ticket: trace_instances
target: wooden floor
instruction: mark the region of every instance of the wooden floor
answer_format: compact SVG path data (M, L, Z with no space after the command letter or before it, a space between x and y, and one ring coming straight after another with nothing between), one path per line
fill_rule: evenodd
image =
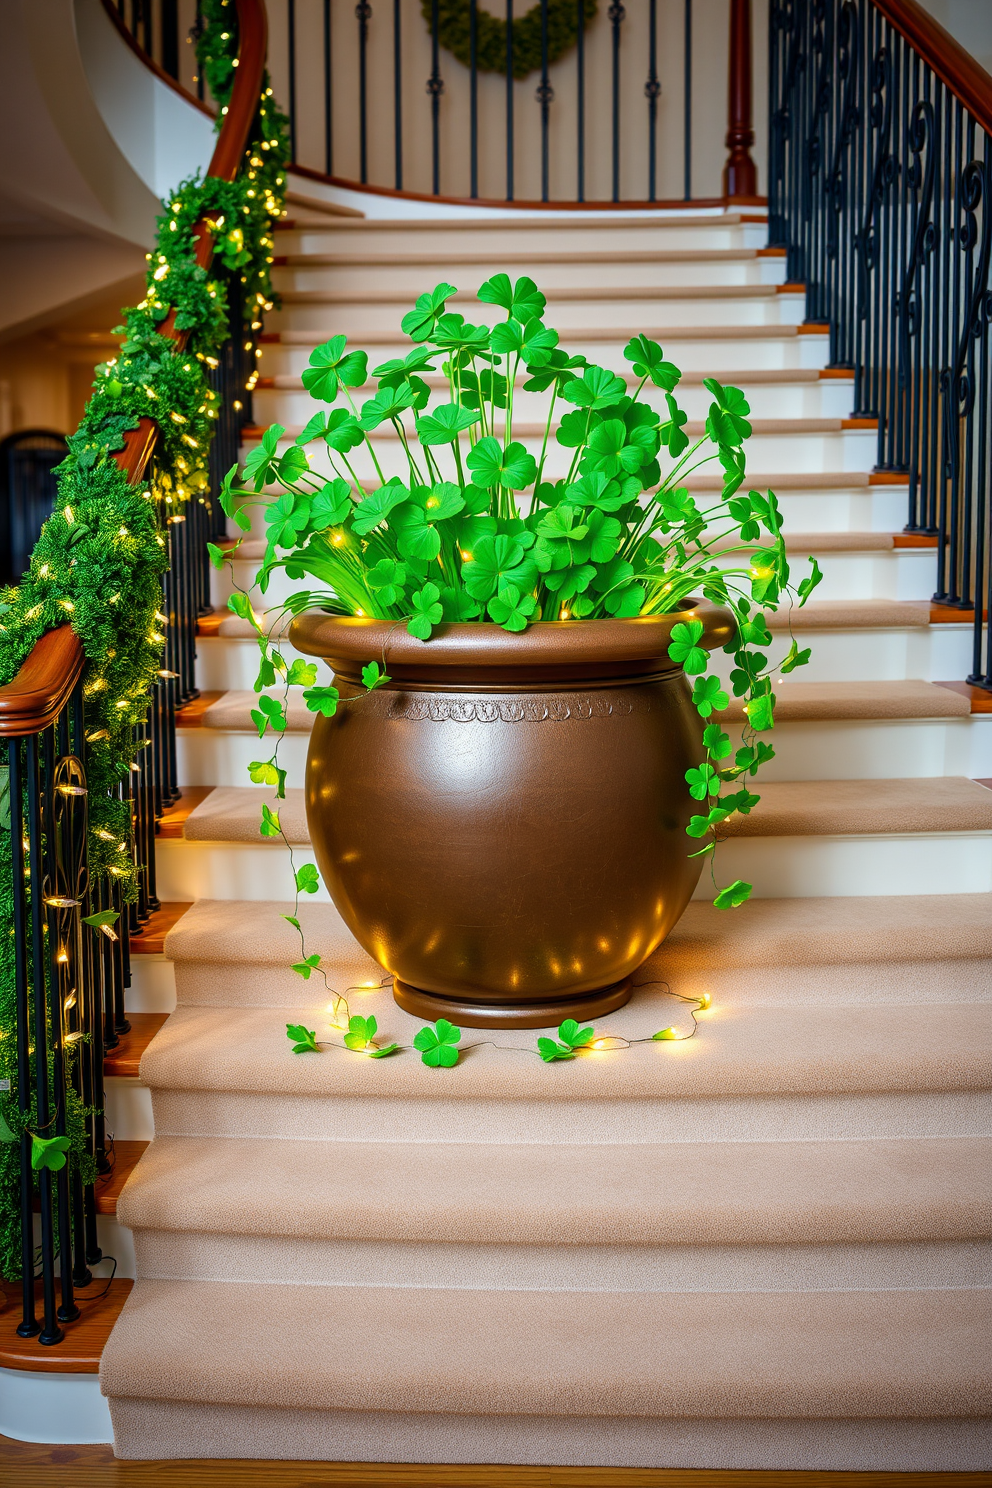
M110 1447L47 1446L16 1442L0 1436L0 1482L7 1488L197 1488L205 1483L212 1488L368 1488L991 1488L992 1474L972 1473L755 1472L543 1467L438 1466L229 1461L115 1462Z

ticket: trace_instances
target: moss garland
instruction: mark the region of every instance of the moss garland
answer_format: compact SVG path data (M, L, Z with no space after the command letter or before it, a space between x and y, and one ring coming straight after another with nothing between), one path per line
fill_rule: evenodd
M93 394L58 471L58 498L19 585L0 590L0 686L11 681L43 632L69 622L80 638L85 655L84 708L88 745L89 865L93 876L113 876L127 904L137 897L129 806L113 796L135 757L134 730L147 711L149 694L162 665L161 584L167 565L167 522L188 500L208 501L208 458L219 402L207 379L229 334L224 276L196 265L194 225L204 216L215 226L215 265L242 279L250 335L273 304L271 220L283 212L289 131L266 80L244 165L234 183L192 177L171 194L157 223L155 248L150 254L145 299L124 313L124 337L118 356L97 368ZM16 1107L16 1072L12 868L9 813L2 809L7 770L0 768L0 1078L10 1082L0 1098L0 1115L15 1134L25 1125ZM211 89L223 107L233 80L238 37L231 0L207 0L200 46L211 53ZM3 1140L0 1144L0 1273L9 1280L20 1276L19 1147ZM154 418L161 430L155 473L134 488L112 458L142 417ZM84 1112L70 1092L67 1105L70 1157L86 1183L93 1165L84 1150ZM182 355L159 328L173 310L176 328L191 333Z
M542 27L541 6L539 2L513 22L513 76L521 80L542 67ZM470 0L438 0L438 32L440 44L467 67L471 67ZM506 21L490 14L480 3L477 8L476 47L476 67L482 72L506 73L507 34ZM578 35L577 0L547 0L548 64L556 62L576 43ZM583 0L586 28L597 12L597 0ZM422 0L422 14L430 27L433 19L433 0Z

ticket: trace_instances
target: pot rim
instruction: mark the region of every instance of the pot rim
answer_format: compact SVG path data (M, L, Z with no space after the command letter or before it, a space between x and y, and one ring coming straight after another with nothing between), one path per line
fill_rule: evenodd
M679 669L666 654L673 626L693 619L702 621L704 629L700 644L711 651L728 643L736 633L736 619L730 609L697 599L681 610L658 616L537 622L516 634L490 622L441 623L426 643L409 634L404 622L349 616L333 616L310 610L292 620L289 642L302 653L352 665L376 659L384 661L387 670L408 665L418 670L468 667L486 669L566 667L651 661L654 672Z

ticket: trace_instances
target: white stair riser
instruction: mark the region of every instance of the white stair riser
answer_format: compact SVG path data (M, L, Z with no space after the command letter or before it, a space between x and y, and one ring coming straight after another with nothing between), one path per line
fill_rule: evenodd
M665 1246L497 1244L375 1240L299 1240L287 1237L175 1231L139 1231L135 1238L142 1277L183 1280L364 1286L374 1277L376 1286L434 1289L443 1275L446 1287L502 1291L631 1292L653 1293L851 1290L854 1276L856 1290L986 1287L992 1278L992 1248L980 1242L878 1242L871 1244Z
M132 953L130 961L131 971L131 983L126 992L126 1005L128 1013L171 1013L176 1005L176 989L174 963L162 953Z
M777 757L760 772L758 790L762 781L929 777L957 775L973 778L992 778L992 717L978 716L971 718L779 722L772 738ZM249 786L248 764L253 760L270 757L275 741L271 732L262 744L255 733L202 728L177 732L179 783L185 786ZM279 751L281 766L289 771L289 784L303 784L309 735L298 733L284 734ZM729 725L730 734L738 740L739 725Z
M819 378L814 381L788 381L783 373L783 380L775 383L752 382L740 376L736 383L744 389L753 418L848 418L852 413L853 384L848 380ZM285 385L257 390L253 396L254 421L263 427L278 422L287 427L305 424L318 409L328 406L314 400L302 387L301 373L308 360L304 355L297 371L277 375L285 380ZM546 420L551 402L550 392L525 392L520 378L514 393L515 416L531 421ZM682 382L677 389L677 400L692 421L705 419L713 398L700 383ZM375 379L371 376L365 387L351 392L361 402L375 392ZM664 401L650 384L641 396L661 408ZM443 401L447 384L431 384L435 400ZM270 375L267 359L280 355L279 348L267 347L265 355L265 375ZM556 419L571 406L556 399ZM382 363L377 352L370 357L370 370ZM633 394L638 382L628 377L628 390Z
M105 1079L106 1121L108 1131L120 1140L151 1140L155 1134L152 1112L151 1092L135 1078L109 1077Z
M935 553L926 549L892 549L878 552L815 552L824 579L816 591L816 600L878 598L901 600L930 600L936 577ZM211 595L215 607L226 608L228 596L236 589L251 590L261 560L235 560L232 567L212 572ZM274 608L311 580L292 581L283 569L276 569L272 575L264 596L256 595L254 604ZM808 555L796 552L789 555L792 578L796 582L810 572ZM740 566L741 558L717 557L718 566Z
M804 295L773 293L751 296L692 297L691 288L677 298L639 297L634 287L627 298L551 299L544 314L545 323L559 329L564 340L574 328L608 328L618 325L642 328L664 328L669 337L677 326L789 326L801 323L805 312ZM356 300L343 303L306 303L284 298L282 310L267 318L268 331L314 331L320 341L339 333L340 327L347 325L350 336L360 343L363 331L399 331L401 319L413 303L413 295L384 303ZM507 318L501 309L467 296L451 300L448 306L474 325L496 325Z
M972 629L964 624L892 629L848 630L796 630L801 646L812 648L811 662L802 669L801 680L814 682L873 681L920 679L935 681L965 677L971 669ZM209 636L197 641L197 684L202 690L252 689L258 672L258 648L253 641ZM713 671L727 679L733 660L718 652L713 659ZM776 632L777 647L771 654L776 658L784 657L788 644L785 636ZM279 648L289 662L301 654L284 641Z
M281 1139L436 1143L441 1131L449 1142L506 1144L553 1143L561 1146L714 1141L864 1140L867 1132L874 1139L946 1136L985 1136L992 1125L992 1099L985 1093L941 1091L861 1095L843 1094L631 1099L612 1101L584 1101L559 1094L546 1100L475 1101L441 1093L435 1083L426 1082L421 1096L404 1098L306 1097L239 1091L234 1102L229 1091L161 1090L152 1093L156 1128L162 1135L269 1137L277 1131ZM310 1011L315 1027L321 1024L321 1008ZM662 1044L660 1050L683 1052L678 1045Z
M785 259L768 256L701 260L692 254L675 262L646 257L632 261L600 260L565 257L552 261L506 263L494 254L486 262L475 261L474 256L451 262L377 262L381 250L370 250L371 263L319 263L305 260L287 265L277 264L273 274L276 290L319 291L353 295L358 301L366 294L388 293L409 296L411 306L418 295L441 282L454 283L459 290L474 290L497 273L506 272L513 281L524 275L531 277L554 304L554 291L565 288L584 289L591 285L632 290L677 287L690 292L701 285L740 286L778 286L785 281ZM551 310L544 319L554 322Z
M733 335L683 336L664 315L659 314L643 321L622 324L616 316L603 322L606 326L623 325L615 340L585 338L580 331L588 322L572 321L579 329L564 334L561 345L570 354L582 354L591 362L624 374L630 369L622 354L632 331L645 333L661 342L669 358L684 371L730 374L735 370L787 370L791 368L824 368L829 352L829 338L823 334ZM348 312L335 318L335 324L314 332L312 341L265 343L258 367L264 375L301 371L308 363L311 350L334 334L345 334L357 349L364 343L356 322ZM412 343L397 330L395 334L368 344L371 365L408 354ZM718 318L713 325L726 324Z
M275 234L275 254L399 252L407 245L419 254L491 251L497 264L503 251L515 253L569 251L604 251L760 248L767 242L767 228L762 224L679 224L675 219L645 218L596 225L571 222L565 226L517 223L510 219L488 218L484 227L468 228L455 222L411 230L398 220L393 230L355 226L343 228L331 218L326 227L308 224L299 228L278 230Z
M108 1402L101 1393L98 1374L53 1373L27 1369L0 1369L0 1435L19 1441L43 1443L112 1444L114 1437Z
M720 883L742 878L753 884L757 898L864 896L929 893L966 894L992 892L992 833L949 833L837 836L734 838L721 845L717 860ZM160 842L157 849L158 893L166 901L186 901L200 898L256 900L293 899L294 889L289 854L283 844L259 840L258 844L173 841ZM716 891L705 868L694 898L711 899ZM301 846L293 849L296 868L315 860L311 849ZM315 900L328 903L330 897L322 884Z

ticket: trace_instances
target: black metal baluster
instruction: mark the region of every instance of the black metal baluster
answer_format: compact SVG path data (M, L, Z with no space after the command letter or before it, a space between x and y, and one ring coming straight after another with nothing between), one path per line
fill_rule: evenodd
M33 1000L33 1017L35 1116L38 1136L50 1138L52 1119L48 1067L48 1000L46 983L45 898L42 844L44 831L43 816L43 788L38 736L32 735L26 740L26 766L28 809L28 851L31 906L31 965ZM55 1236L52 1173L46 1166L38 1175L41 1218L41 1272L43 1303L43 1324L38 1343L53 1345L61 1340L63 1333L57 1322L54 1269L55 1261Z
M549 198L549 133L550 105L554 98L554 91L549 81L548 40L548 0L541 0L540 8L541 30L541 81L536 94L540 106L541 124L541 200L546 203Z
M324 81L323 90L324 112L324 139L325 173L329 176L333 174L333 118L331 0L323 0L323 67Z
M514 77L513 72L514 44L513 33L514 29L513 0L506 0L506 58L505 62L506 92L506 201L514 200Z
M16 1331L20 1337L31 1337L39 1332L35 1309L33 1214L34 1174L31 1162L32 1143L26 1125L31 1109L30 1043L31 1033L29 985L31 978L24 842L32 824L29 812L27 829L24 819L25 782L22 766L22 739L14 738L7 741L8 785L9 789L14 943L14 983L16 1016L17 1094L18 1111L25 1125L20 1137L20 1161L19 1186L21 1241L22 1317Z
M613 0L609 8L608 15L612 29L612 200L618 203L620 196L621 159L620 152L620 94L621 80L620 65L621 27L626 15L624 6L617 0Z
M288 108L291 162L297 161L297 110L296 87L296 23L295 0L287 0L288 92Z
M178 0L160 0L161 65L164 71L174 79L179 80L179 15Z
M393 71L394 93L394 183L397 190L402 189L403 181L403 127L402 104L402 43L401 20L401 0L394 0L393 11Z
M684 47L683 70L684 103L683 107L684 125L683 152L684 200L689 201L692 197L692 0L684 0Z
M661 85L657 73L657 0L650 0L649 11L649 59L648 76L644 90L648 103L648 200L653 202L656 198L657 132L658 98L661 92Z
M444 83L440 73L439 52L439 0L433 0L431 24L432 70L427 85L427 91L431 100L432 164L432 192L435 196L440 194L440 140L439 133L441 96L444 91Z
M470 89L470 196L473 200L478 197L478 74L477 57L478 35L478 13L477 0L470 0L469 17Z
M368 46L368 28L373 9L368 0L361 0L354 10L358 23L359 61L359 132L360 182L367 183L368 176L368 120L367 115L368 97L367 58Z
M201 36L204 28L202 13L202 0L197 0L194 24L191 33L196 40ZM200 101L204 101L205 91L204 71L202 65L198 65L196 84L197 96Z
M585 200L585 0L577 0L577 14L576 18L577 30L576 60L577 74L577 177L576 200L581 203Z

